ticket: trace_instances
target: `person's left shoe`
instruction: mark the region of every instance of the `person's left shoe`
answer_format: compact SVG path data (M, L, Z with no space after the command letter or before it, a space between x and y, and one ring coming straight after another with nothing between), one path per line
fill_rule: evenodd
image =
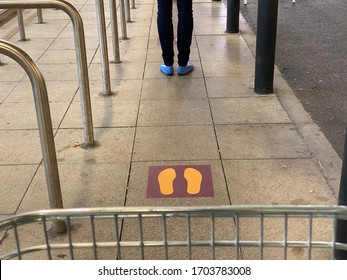
M173 66L166 66L165 64L161 64L163 65L160 65L160 71L164 73L164 74L169 76L173 75Z
M194 70L194 65L192 64L194 63L188 62L186 66L179 66L177 70L178 75L185 75Z

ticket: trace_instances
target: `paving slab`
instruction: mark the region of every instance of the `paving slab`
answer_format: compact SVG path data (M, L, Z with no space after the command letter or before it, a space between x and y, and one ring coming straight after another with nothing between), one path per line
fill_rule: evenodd
M73 99L76 94L78 87L78 81L46 81L46 85L48 96L49 102L69 102ZM34 102L33 92L31 82L27 81L21 81L16 87L8 96L6 99L6 103L18 103L23 102L27 103Z
M53 20L53 19L44 24L37 24L33 22L30 23L25 26L25 30L27 39L35 40L36 38L40 39L45 38L56 38L60 33L62 29L63 28L64 28L69 24L70 20Z
M259 97L259 95L255 94L253 89L254 83L254 76L250 76L246 75L247 76L239 76L221 77L217 77L205 78L207 91L210 98L238 97L246 97L250 96L255 97Z
M215 124L227 124L272 123L291 123L278 100L275 96L269 96L264 98L219 98L211 99L210 101L213 118Z
M92 104L94 100L96 101L116 101L120 100L121 101L136 101L140 100L143 81L142 79L134 80L117 80L113 79L110 81L112 94L110 95L103 95L103 85L102 81L93 80L89 82ZM79 93L75 95L74 102L80 102L80 95Z
M42 159L40 141L39 134L38 130L0 130L0 164L39 164Z
M178 125L203 125L212 124L212 119L210 114L208 114L209 110L209 105L207 99L179 99L177 100L142 100L139 111L138 122L138 126L155 126Z
M0 81L3 82L17 82L22 80L26 75L26 73L22 67L17 64L4 64L0 65ZM6 62L4 61L3 61L4 63Z
M34 103L33 102L25 103L11 103L5 102L1 105L0 120L0 127L4 129L38 129L37 116ZM57 128L67 110L69 103L65 102L52 102L49 104L52 123L52 128Z
M2 165L0 169L0 176L1 186L0 193L1 215L10 215L15 213L19 204L26 193L28 185L30 181L33 177L39 165Z
M136 124L139 102L137 101L111 101L106 99L103 101L93 101L92 106L93 120L93 124L94 128L103 127L126 127L135 126ZM62 128L77 128L81 126L81 108L79 103L74 102L70 107L61 125Z
M308 158L312 156L308 147L302 140L293 126L289 124L280 124L276 125L268 124L262 125L216 125L216 131L220 148L221 155L223 159L248 159L271 158Z
M148 79L144 80L141 98L143 100L151 99L149 100L158 99L178 99L201 98L206 98L207 96L204 78L197 78L183 79L177 76L166 79Z
M134 149L133 161L169 160L188 160L211 159L219 159L218 150L213 128L210 124L205 126L178 126L156 127L138 127L135 140Z
M71 35L67 37L58 36L50 46L49 48L52 50L56 49L58 50L62 49L66 49L75 50L75 41L71 32ZM87 36L90 34L85 34L85 39L86 49L89 50L94 50L97 48L98 44L98 38L93 36Z
M37 38L30 40L25 41L21 41L15 38L11 38L8 40L18 46L24 50L32 57L33 57L33 53L40 53L41 51L41 56L53 42L55 38Z
M226 176L232 202L233 205L250 205L254 204L267 205L329 205L337 203L331 195L329 187L317 168L317 162L313 159L282 159L274 160L227 160L223 161Z
M40 63L39 68L41 72L44 77L45 81L78 81L77 69L77 65L75 64L57 64L53 67L49 64L41 64ZM29 79L27 75L23 81L29 81Z
M69 208L98 207L115 207L124 205L125 196L129 167L129 163L122 163L103 164L83 163L59 163L59 171L64 207ZM18 209L19 213L37 210L50 209L43 165L41 166L29 187L26 195Z
M239 61L230 62L226 61L217 63L214 61L209 60L207 61L201 61L204 74L205 77L217 77L240 76L244 76L248 75L250 76L254 74L254 62L253 64L254 59L248 59L246 63L244 59L239 59Z
M42 55L38 61L38 64L66 64L64 63L72 64L76 64L76 51L74 50L51 50L49 49ZM95 54L95 50L88 50L86 52L87 58L87 62L90 63Z
M133 128L96 128L94 131L94 137L97 144L94 148L89 148L85 149L80 146L74 148L74 144L83 144L83 129L63 129L59 130L55 138L58 162L79 163L87 162L90 163L102 163L125 162L130 162L133 142L135 129Z
M253 53L250 53L247 45L244 40L240 38L240 36L233 34L224 34L226 35L214 36L196 36L197 44L199 48L199 52L202 60L223 61L227 60L230 61L237 61L241 59L254 59ZM254 64L255 67L255 61Z
M203 17L201 18L212 17L226 17L227 15L227 11L222 3L214 2L201 3L205 1L194 1L194 18Z
M148 37L130 37L127 39L122 39L121 36L122 36L120 32L120 43L119 41L120 48L121 50L132 49L147 49L148 41L149 41Z
M1 91L0 92L0 104L4 102L10 94L15 88L17 84L16 83L8 82L0 82Z
M224 34L226 30L226 17L219 17L203 18L197 17L194 21L194 26L195 24L194 30L194 34L197 35L201 35L220 34Z
M143 78L144 68L145 65L144 62L123 62L125 63L115 64L110 64L110 79L134 79L138 80ZM91 64L89 68L89 77L90 81L95 80L101 80L102 78L101 65L98 61L99 61L99 58L97 58L96 62Z

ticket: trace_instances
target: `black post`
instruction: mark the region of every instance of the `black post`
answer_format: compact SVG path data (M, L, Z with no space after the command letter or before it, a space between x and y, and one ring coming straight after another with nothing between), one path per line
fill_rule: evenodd
M255 82L254 91L257 93L262 94L273 93L274 67L275 61L276 39L277 26L278 10L278 0L262 0L258 2L257 32L256 43L256 54L255 77Z
M347 206L347 132L345 138L344 150L342 167L341 176L339 195L338 204L340 205ZM336 237L336 242L340 242L346 244L347 244L347 220L337 220ZM339 250L335 250L335 258L339 260L347 260L347 251Z
M239 22L240 4L240 0L228 0L227 3L227 23L226 32L229 33L238 33L239 31Z

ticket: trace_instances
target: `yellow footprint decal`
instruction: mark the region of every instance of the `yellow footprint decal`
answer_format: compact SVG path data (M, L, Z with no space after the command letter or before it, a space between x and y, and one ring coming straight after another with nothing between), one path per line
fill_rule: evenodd
M186 168L184 172L184 177L187 181L187 193L190 194L197 194L200 192L202 180L202 174L197 170L193 168Z
M176 171L172 168L167 168L160 172L158 176L158 180L160 189L160 192L164 195L171 195L173 192L174 191L173 186L173 182L176 177Z

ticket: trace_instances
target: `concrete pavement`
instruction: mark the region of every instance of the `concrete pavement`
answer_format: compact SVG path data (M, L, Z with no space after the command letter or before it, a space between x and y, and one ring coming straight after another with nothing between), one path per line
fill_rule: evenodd
M2 39L9 39L30 53L43 73L48 88L63 197L64 208L130 206L150 207L155 206L283 205L335 205L339 186L341 161L319 128L305 111L277 70L275 74L275 93L264 96L253 93L255 36L242 17L239 34L225 34L226 8L224 3L201 0L194 1L194 33L191 60L197 68L187 76L165 76L159 70L161 55L156 26L156 0L140 0L131 12L133 22L127 24L129 39L120 41L121 63L110 65L113 96L101 96L102 84L95 15L95 4L93 0L71 0L84 18L95 138L98 144L95 148L82 149L83 136L72 28L68 16L55 10L43 10L45 24L39 25L28 12L26 30L29 41L19 42L14 23L0 28ZM5 57L0 57L6 65L0 66L0 148L1 216L49 208L34 106L29 80L19 66ZM210 166L214 196L207 197L194 196L157 198L146 198L149 169L154 166ZM111 59L111 42L109 37L109 53ZM106 4L106 17L110 13ZM297 253L293 258L302 258Z

